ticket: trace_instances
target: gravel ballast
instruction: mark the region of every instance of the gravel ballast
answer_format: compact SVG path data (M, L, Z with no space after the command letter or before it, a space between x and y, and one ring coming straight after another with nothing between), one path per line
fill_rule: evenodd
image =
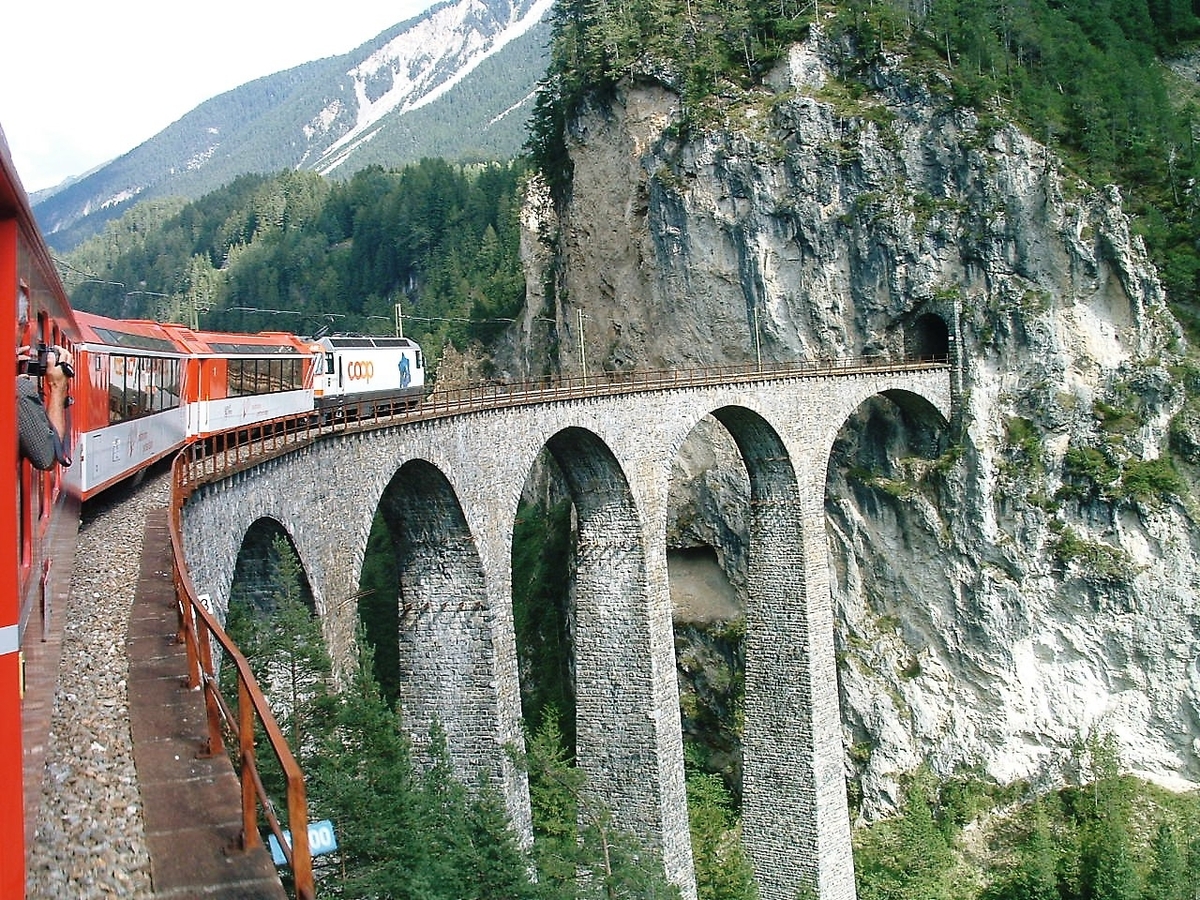
M43 791L27 868L27 896L44 900L152 897L150 867L129 722L126 641L130 612L137 587L146 511L168 505L171 477L157 474L136 489L119 488L84 507L69 598L65 609L58 685L47 741Z

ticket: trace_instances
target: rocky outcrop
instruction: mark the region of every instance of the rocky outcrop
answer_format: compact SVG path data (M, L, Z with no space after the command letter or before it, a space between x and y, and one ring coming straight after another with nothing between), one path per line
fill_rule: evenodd
M925 350L929 323L957 358L958 418L944 434L926 434L881 398L845 424L830 462L827 504L848 765L861 782L863 815L871 817L892 807L897 776L925 759L942 772L973 765L1006 782L1055 783L1070 763L1073 743L1092 730L1115 735L1129 770L1178 787L1200 782L1200 547L1187 482L1169 463L1196 459L1200 430L1180 380L1183 341L1115 187L1095 188L1076 179L1055 155L1013 126L953 105L936 80L916 83L895 64L878 64L864 93L834 78L837 49L818 37L795 47L766 90L729 100L723 123L685 141L678 138L678 96L656 82L625 84L613 106L584 115L572 132L573 192L564 209L543 200L526 208L530 301L504 369L515 378L550 367L562 370L676 367ZM745 475L700 437L681 457L679 481L702 484L713 504L682 498L678 544L712 543L735 585L744 577L740 528Z

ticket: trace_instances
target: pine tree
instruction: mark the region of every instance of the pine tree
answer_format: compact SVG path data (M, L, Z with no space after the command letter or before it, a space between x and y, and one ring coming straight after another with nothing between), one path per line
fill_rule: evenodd
M1157 831L1153 845L1153 862L1146 881L1144 900L1190 900L1186 870L1186 861L1172 830L1166 822L1161 822Z
M1085 760L1093 780L1086 787L1090 800L1090 818L1084 829L1082 872L1092 900L1138 900L1140 889L1139 878L1133 860L1128 826L1130 789L1120 773L1120 761L1115 739L1112 735L1091 734L1084 744Z
M752 869L740 842L740 832L732 806L732 799L720 776L712 773L689 772L686 781L690 829L699 900L754 900L757 896Z
M984 894L985 900L1060 900L1057 872L1058 865L1057 854L1051 834L1047 814L1041 803L1035 803L1029 812L1029 829L1016 847L1016 861L1014 869Z
M427 841L422 838L420 818L416 815L419 795L408 742L403 738L396 715L389 709L370 674L371 663L369 646L361 639L359 663L347 687L341 692L321 742L321 754L308 771L310 808L333 819L338 837L341 868L346 873L339 888L349 897L388 896L422 896Z
M538 729L528 737L523 762L529 775L530 795L534 828L534 859L538 873L538 896L547 900L669 900L678 897L678 889L666 882L658 856L642 847L636 839L613 825L611 810L588 792L585 775L577 769L565 747L555 712L548 708Z
M301 584L302 572L296 553L286 537L276 536L272 541L270 567L275 588L264 635L257 650L269 661L262 671L274 714L295 753L301 754L306 730L305 725L328 688L331 664L318 621L302 599Z
M861 900L951 900L954 896L949 880L953 859L950 847L935 819L932 803L931 773L922 769L907 783L901 815L894 820L884 823L859 837L855 858L858 893Z
M1140 894L1139 880L1130 849L1128 834L1121 823L1105 821L1095 830L1088 859L1089 878L1092 900L1139 900Z
M1184 893L1188 900L1200 900L1200 834L1196 834L1188 843L1186 866L1186 883L1191 886L1190 893Z
M529 776L529 787L534 836L533 855L545 896L566 896L568 889L573 889L577 869L580 863L578 844L578 797L584 775L574 767L559 726L559 715L553 707L543 709L541 724L527 738L524 762Z

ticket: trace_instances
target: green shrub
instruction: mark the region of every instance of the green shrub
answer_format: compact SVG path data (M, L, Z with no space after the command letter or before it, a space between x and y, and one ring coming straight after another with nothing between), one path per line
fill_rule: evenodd
M1070 447L1064 457L1063 470L1063 484L1059 491L1059 496L1068 499L1093 499L1106 494L1108 490L1119 478L1119 469L1105 454L1093 447Z
M1168 501L1173 497L1184 497L1187 493L1187 487L1168 458L1162 457L1152 460L1130 460L1124 466L1121 478L1121 485L1124 496L1135 499L1149 501Z

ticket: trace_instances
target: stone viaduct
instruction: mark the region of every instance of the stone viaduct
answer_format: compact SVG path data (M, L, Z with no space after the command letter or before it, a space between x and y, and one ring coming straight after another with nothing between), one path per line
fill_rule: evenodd
M687 436L707 414L724 424L741 452L751 487L750 565L746 628L743 835L764 900L792 900L807 887L823 900L852 900L855 895L838 698L824 497L831 444L851 413L877 394L926 417L932 430L950 418L951 369L897 364L891 368L762 378L494 408L352 434L329 436L197 491L183 509L184 548L194 583L224 614L242 541L258 519L274 519L290 536L304 568L334 661L351 658L356 623L355 596L373 514L381 509L396 541L401 587L401 700L405 723L418 743L435 719L444 727L456 772L470 785L482 770L502 791L519 834L531 835L527 782L510 761L505 745L523 746L511 592L511 544L519 496L540 451L548 450L567 478L577 512L576 621L577 764L619 824L646 838L685 897L696 897L689 837L665 533L671 466Z

